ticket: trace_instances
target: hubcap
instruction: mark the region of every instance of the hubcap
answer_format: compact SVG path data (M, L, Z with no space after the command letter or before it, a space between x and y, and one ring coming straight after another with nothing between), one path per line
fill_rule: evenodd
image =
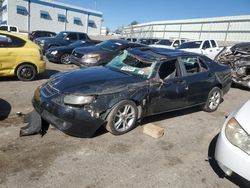
M213 110L217 108L220 102L221 95L220 92L216 91L214 92L213 92L209 100L209 108Z
M29 67L23 67L25 68L21 69L20 73L21 77L28 79L32 77L34 73L33 72L31 68Z
M122 106L117 112L115 116L114 127L116 131L123 132L129 129L133 124L135 120L135 110L133 106L127 104L127 105Z
M70 63L70 59L68 54L66 54L61 57L61 62L64 64L69 64Z

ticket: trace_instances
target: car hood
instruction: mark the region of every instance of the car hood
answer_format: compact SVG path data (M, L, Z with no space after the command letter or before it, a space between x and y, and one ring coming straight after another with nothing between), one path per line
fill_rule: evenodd
M62 93L76 93L81 94L92 95L109 94L118 92L129 89L136 88L140 85L146 85L146 79L142 77L132 75L122 72L105 67L99 66L101 67L92 67L83 69L79 69L74 71L62 73L57 74L48 81L50 85L58 90Z
M235 117L235 118L244 130L250 135L250 121L249 117L250 111L250 100L249 100L236 112Z
M56 51L55 50L59 51L63 51L72 50L75 48L68 46L59 46L57 47L53 47L48 50L52 51Z
M110 54L114 52L106 50L100 48L96 46L90 46L88 47L80 47L75 49L75 52L79 54L83 54L82 55L91 53L92 54Z

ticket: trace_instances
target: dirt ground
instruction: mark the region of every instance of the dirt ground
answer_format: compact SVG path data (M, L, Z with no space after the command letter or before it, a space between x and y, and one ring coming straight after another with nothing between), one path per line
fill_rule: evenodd
M81 139L68 136L54 128L50 129L44 137L38 135L19 138L19 130L24 124L21 117L16 116L17 112L27 113L32 110L31 101L34 89L47 80L49 76L59 71L64 71L77 68L71 65L66 66L58 64L47 63L48 71L33 82L21 82L13 78L0 78L0 187L7 187L11 188L18 187L62 187L101 188L106 187L110 188L155 187L187 187L198 188L205 187L210 188L214 187L231 188L245 185L243 180L236 176L229 178L220 178L221 173L216 164L210 158L213 154L213 147L216 140L216 136L219 132L225 119L224 116L234 109L240 106L250 98L250 91L240 88L232 88L228 94L224 97L224 101L215 113L207 113L195 108L155 116L144 119L141 126L122 136L114 136L102 129L92 139ZM165 128L165 135L159 139L154 139L142 133L143 124L150 122Z

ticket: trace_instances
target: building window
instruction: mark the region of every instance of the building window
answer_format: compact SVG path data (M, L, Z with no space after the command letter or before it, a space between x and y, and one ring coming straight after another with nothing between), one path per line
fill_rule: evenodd
M17 14L24 15L24 16L28 15L28 11L27 11L26 7L17 5L16 8Z
M58 14L58 21L61 22L66 22L66 16L62 14Z
M0 8L0 12L5 13L7 10L7 5L5 5Z
M48 11L40 11L40 18L48 20L51 20L51 17Z
M97 28L95 21L91 20L90 21L89 19L88 26L93 28Z
M83 25L81 19L78 17L74 17L74 24L79 25Z

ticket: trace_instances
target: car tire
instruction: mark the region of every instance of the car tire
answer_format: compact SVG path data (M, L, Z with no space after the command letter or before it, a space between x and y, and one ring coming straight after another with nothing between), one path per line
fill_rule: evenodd
M107 122L105 126L108 131L114 135L121 135L126 133L133 129L137 123L138 114L138 110L136 105L133 101L127 100L125 100L118 103L113 107L106 120L107 120Z
M67 54L63 54L60 58L60 61L61 63L66 65L70 64L70 55L66 53Z
M215 87L209 92L208 97L206 103L203 107L203 110L207 112L212 112L216 111L220 104L222 100L222 92L220 88L216 87Z
M33 65L29 64L24 64L22 65L17 68L16 75L17 76L19 80L24 81L30 81L34 79L36 77L37 73L36 69Z

